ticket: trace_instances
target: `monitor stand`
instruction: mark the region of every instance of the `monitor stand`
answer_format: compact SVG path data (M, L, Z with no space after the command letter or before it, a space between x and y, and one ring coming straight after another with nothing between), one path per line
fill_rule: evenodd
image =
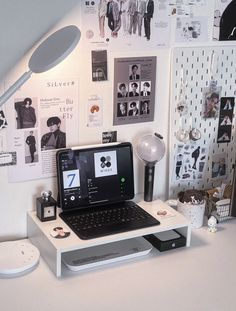
M78 271L103 265L118 262L129 259L141 256L147 255L152 249L152 245L148 242L142 237L137 237L139 238L134 238L106 244L100 245L95 246L64 253L62 255L62 260L68 269L72 271Z

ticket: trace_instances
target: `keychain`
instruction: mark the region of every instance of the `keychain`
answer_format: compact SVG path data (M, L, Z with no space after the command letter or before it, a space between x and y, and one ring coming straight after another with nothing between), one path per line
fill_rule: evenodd
M195 128L192 127L192 115L189 119L189 125L190 129L189 132L189 136L190 140L195 141L199 140L200 138L201 140L201 133L199 129Z
M184 129L183 127L182 120L182 116L180 116L179 121L179 128L177 132L176 133L176 137L178 141L186 143L188 141L189 137L189 131Z
M180 82L180 87L178 99L177 106L177 111L182 115L186 114L188 110L186 99L186 90L187 82L184 78L184 70L185 69L181 68L180 78L181 84Z
M210 76L209 87L211 92L214 93L212 92L216 92L218 91L217 86L217 82L214 78L215 75L217 70L218 64L217 66L218 60L216 57L216 53L213 51L212 50L210 65L210 71L209 69Z

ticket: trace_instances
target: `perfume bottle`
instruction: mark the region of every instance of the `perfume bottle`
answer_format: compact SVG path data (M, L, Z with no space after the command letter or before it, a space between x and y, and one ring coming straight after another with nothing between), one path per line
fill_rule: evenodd
M52 194L53 193L49 190L50 191L44 191L41 193L41 197L37 198L36 199L36 214L39 219L43 222L46 221L55 220L57 216L56 213L56 208L57 202L53 199Z

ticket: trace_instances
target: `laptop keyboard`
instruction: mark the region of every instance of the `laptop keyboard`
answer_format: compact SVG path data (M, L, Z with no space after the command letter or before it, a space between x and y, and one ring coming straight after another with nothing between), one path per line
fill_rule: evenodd
M130 201L120 204L115 204L108 208L104 209L98 208L92 211L84 213L65 213L61 212L60 216L73 231L82 239L90 239L112 234L148 227L161 224L160 222L132 201Z

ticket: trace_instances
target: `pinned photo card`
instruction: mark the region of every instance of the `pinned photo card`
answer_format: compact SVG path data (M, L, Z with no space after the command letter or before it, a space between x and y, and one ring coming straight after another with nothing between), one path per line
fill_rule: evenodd
M226 178L227 176L227 160L226 153L223 153L219 154L215 154L212 156L211 171L211 175L212 179Z
M102 143L106 143L117 142L117 131L110 131L108 132L103 132L102 135Z
M105 50L93 50L92 52L91 50L92 64L92 81L96 82L97 81L106 81L107 79L107 51Z
M211 87L207 87L203 89L203 109L202 107L203 114L203 118L214 118L218 117L219 113L220 105L220 89L219 87L215 87L214 91Z

